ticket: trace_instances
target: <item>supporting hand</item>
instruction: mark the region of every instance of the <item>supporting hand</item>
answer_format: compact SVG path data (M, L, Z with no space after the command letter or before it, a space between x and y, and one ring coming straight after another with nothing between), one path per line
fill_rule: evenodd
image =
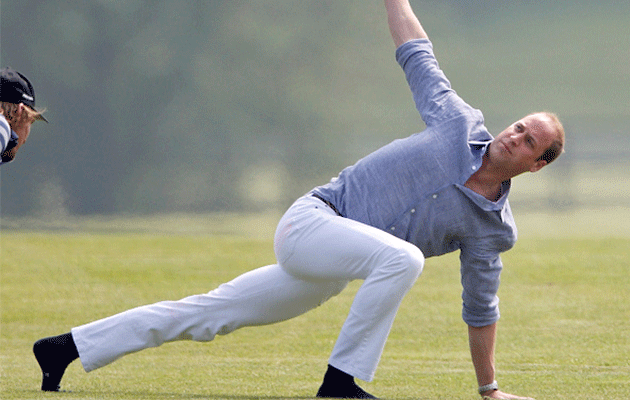
M469 326L469 341L472 359L480 386L486 385L495 380L495 364L494 359L497 324L494 324L482 327L475 327ZM502 399L509 400L513 399L522 400L534 400L527 397L521 397L503 392L497 389L491 389L480 394L485 399Z
M534 400L534 399L527 397L521 397L505 393L499 390L492 390L494 391L484 392L482 396L484 400L488 399L511 400L515 399L518 400Z

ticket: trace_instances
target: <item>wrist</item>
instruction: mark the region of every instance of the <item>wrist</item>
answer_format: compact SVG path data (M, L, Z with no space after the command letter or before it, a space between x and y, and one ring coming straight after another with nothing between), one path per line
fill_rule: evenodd
M493 391L498 390L498 384L496 380L492 381L494 382L484 385L480 386L478 389L479 394L483 395Z

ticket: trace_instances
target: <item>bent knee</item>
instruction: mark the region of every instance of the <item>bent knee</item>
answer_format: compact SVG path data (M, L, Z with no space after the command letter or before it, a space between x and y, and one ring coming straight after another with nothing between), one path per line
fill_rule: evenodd
M403 251L404 262L410 275L417 279L423 270L425 259L424 255L420 249L414 245L410 244L404 246Z
M394 249L390 259L385 267L390 273L403 276L410 281L414 281L419 277L423 270L425 258L421 250L417 247L409 243L404 243L404 244Z

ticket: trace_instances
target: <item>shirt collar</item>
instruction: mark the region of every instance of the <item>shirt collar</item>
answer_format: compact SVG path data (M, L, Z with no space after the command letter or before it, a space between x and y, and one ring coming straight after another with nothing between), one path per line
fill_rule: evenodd
M456 184L455 185L460 191L474 203L479 207L485 211L499 211L503 209L507 202L507 201L511 186L511 179L506 181L502 182L501 189L501 195L498 201L494 202L475 192L464 185Z
M484 148L488 146L492 141L493 140L485 140L481 141L477 140L469 140L468 142L470 147L473 149L477 148Z

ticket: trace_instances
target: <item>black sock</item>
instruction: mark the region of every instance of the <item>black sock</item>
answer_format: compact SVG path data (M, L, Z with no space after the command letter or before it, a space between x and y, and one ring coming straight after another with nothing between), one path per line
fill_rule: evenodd
M328 368L324 377L324 380L328 380L332 382L344 384L345 383L351 383L354 381L354 377L328 364Z
M354 377L328 364L328 369L326 373L322 384L317 393L317 397L334 398L374 399L376 398L359 387L354 381Z
M59 391L59 384L68 365L79 356L78 352L71 333L67 333L62 335L45 338L37 341L33 347L33 351L42 371L43 376L41 389L44 391Z

